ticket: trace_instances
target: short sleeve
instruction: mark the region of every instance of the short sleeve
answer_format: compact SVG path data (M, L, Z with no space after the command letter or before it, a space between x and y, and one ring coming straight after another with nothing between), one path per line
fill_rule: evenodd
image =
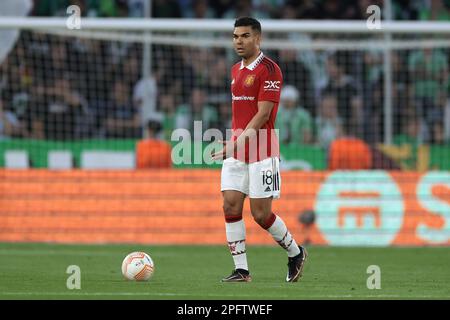
M266 69L262 72L260 80L259 85L258 101L270 101L278 103L280 99L280 95L282 84L282 76L281 71L277 68L273 68L272 72Z

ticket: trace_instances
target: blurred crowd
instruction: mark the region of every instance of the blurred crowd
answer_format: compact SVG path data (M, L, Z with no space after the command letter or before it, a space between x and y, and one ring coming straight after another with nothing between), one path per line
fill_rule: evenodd
M143 45L139 43L71 38L27 31L23 31L14 48L0 67L0 136L36 139L65 140L92 138L140 138L149 122L157 122L161 128L158 138L169 140L173 130L177 128L193 129L193 121L203 120L203 129L218 128L224 132L231 127L230 68L238 59L229 48L201 48L160 45L152 47L152 69L147 76L142 75ZM283 72L284 82L277 122L281 143L298 145L313 144L326 148L339 136L356 136L371 144L384 141L384 109L383 56L381 51L328 51L300 52L283 48L283 50L262 50L279 63ZM445 112L450 96L449 68L450 58L448 49L412 49L392 51L393 83L393 113L394 143L409 140L419 143L450 144L445 135ZM340 1L250 0L244 1L210 0L152 0L152 17L189 18L234 18L248 14L257 18L292 19L367 19L366 9L371 3L381 5L383 1ZM35 0L33 16L53 16L66 15L67 6L73 4L80 5L83 16L112 17L143 17L144 0ZM394 20L450 20L450 1L410 1L394 0Z
M234 19L240 16L250 16L263 19L280 19L288 17L294 19L367 19L366 8L371 5L383 6L383 0L243 0L151 0L151 16L157 18L225 18ZM66 8L70 5L78 5L81 9L83 16L98 17L145 17L145 0L33 0L34 4L33 16L66 16ZM450 16L450 0L392 0L393 20L448 20Z

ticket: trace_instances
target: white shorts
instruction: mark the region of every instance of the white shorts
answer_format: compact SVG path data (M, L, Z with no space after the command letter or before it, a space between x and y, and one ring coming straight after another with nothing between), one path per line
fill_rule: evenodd
M247 195L251 198L265 198L272 197L276 199L280 198L281 183L281 179L279 167L279 158L275 157L271 158L268 158L261 161L248 164L234 158L227 158L223 163L221 175L221 191L230 190L234 190L239 191Z

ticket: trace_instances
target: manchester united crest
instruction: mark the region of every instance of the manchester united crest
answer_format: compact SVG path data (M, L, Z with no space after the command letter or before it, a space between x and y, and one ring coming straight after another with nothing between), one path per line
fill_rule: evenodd
M244 81L244 85L247 87L249 87L253 85L255 80L256 75L252 74L250 75L248 75Z

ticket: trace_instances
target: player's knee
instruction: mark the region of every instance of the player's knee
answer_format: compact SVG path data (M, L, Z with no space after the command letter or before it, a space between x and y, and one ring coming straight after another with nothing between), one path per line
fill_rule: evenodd
M262 227L264 227L266 219L266 217L264 213L262 212L253 212L253 218L256 223Z
M262 211L258 212L257 210L256 212L252 212L253 217L256 223L262 227L262 228L266 229L272 225L272 215L269 211L269 213Z
M225 217L231 217L242 216L242 211L239 205L228 202L224 202L223 206L223 210Z

